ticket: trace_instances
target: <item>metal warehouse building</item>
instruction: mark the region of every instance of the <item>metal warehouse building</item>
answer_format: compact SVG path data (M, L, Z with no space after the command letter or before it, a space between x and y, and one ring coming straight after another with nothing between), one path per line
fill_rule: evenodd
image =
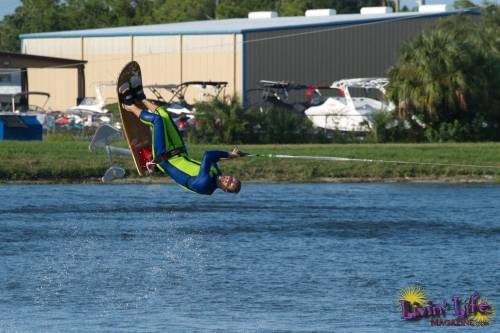
M119 71L130 60L137 60L142 67L145 84L178 83L195 80L228 81L227 94L236 94L245 99L245 91L257 88L259 80L284 80L307 84L329 85L335 80L343 78L385 76L387 69L395 62L398 50L403 42L416 35L429 24L442 17L452 15L458 12L416 12L380 14L348 14L336 15L330 11L319 11L313 16L229 19L87 30L40 33L20 35L23 53L37 55L76 59L87 61L85 68L85 83L87 95L93 96L95 83L116 81ZM53 96L50 107L63 110L76 104L78 79L76 72L50 68L52 69L30 69L28 74L30 90L48 91ZM106 97L115 97L115 91L111 87L105 93Z

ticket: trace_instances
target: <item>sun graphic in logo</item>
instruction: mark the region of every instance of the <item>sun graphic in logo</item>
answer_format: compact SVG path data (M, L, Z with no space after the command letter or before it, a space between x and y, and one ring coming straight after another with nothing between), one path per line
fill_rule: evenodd
M467 319L481 323L486 324L490 323L491 320L493 316L493 309L490 303L484 298L480 298L477 300L477 304L486 303L484 304L489 304L490 306L486 311L482 313L478 311L478 312L471 314Z
M403 289L400 294L400 300L404 300L412 305L416 305L423 306L426 301L426 297L425 293L421 287L419 286L410 286Z

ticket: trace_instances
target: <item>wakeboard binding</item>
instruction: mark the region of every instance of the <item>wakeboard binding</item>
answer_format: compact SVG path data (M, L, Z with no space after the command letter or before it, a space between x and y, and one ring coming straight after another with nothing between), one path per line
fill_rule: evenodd
M143 88L142 81L141 77L139 73L135 73L133 72L130 79L121 84L118 89L119 101L124 104L129 105L134 104L138 102L142 102L146 97Z

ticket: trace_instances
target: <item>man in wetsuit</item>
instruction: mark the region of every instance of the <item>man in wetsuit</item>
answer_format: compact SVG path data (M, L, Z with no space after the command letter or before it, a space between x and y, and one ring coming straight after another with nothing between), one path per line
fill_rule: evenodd
M241 156L241 151L237 147L230 153L223 151L205 151L201 163L192 159L188 155L182 138L175 124L170 115L163 107L159 107L145 98L141 83L131 82L130 86L120 87L120 101L125 110L132 113L144 123L151 126L153 143L152 152L152 162L159 170L168 175L181 186L196 193L210 195L218 188L230 193L238 193L241 188L241 182L232 176L222 175L217 165L218 160L231 159ZM140 100L148 110L142 110L133 103Z

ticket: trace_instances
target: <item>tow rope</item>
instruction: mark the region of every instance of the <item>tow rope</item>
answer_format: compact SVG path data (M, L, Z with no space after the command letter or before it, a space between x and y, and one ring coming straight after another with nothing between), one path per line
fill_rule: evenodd
M481 168L496 169L500 169L500 166L492 165L479 165L471 164L449 163L422 162L412 161L386 160L371 159L353 158L340 157L328 156L303 156L276 154L257 154L243 153L242 156L253 157L269 158L290 159L314 160L333 161L348 161L361 162L378 163L401 164L423 165L430 166L460 167L469 168Z

